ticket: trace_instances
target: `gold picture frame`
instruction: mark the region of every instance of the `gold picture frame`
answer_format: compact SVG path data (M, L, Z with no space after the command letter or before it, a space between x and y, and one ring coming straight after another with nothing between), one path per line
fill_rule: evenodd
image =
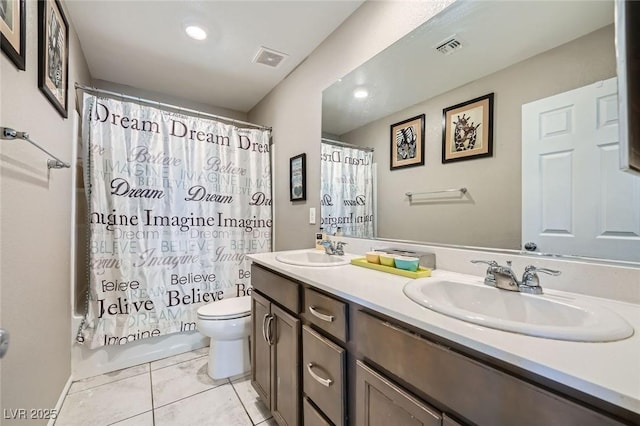
M409 167L424 165L425 159L425 114L422 114L394 124L390 125L390 170Z
M442 163L460 161L493 156L493 108L494 92L486 95L443 109Z

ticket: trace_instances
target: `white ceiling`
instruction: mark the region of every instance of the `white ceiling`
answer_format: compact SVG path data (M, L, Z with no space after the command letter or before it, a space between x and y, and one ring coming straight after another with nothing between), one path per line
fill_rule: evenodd
M614 4L612 0L598 1L583 0L573 1L492 1L458 0L442 12L328 88L323 92L322 129L324 133L338 136L376 120L488 75L613 23L614 17ZM435 47L454 33L462 43L462 48L447 56L436 51ZM370 96L365 99L355 99L353 93L356 88L366 88Z
M299 1L131 1L67 0L65 4L71 21L78 35L92 77L155 92L176 96L211 105L246 112L252 108L298 65L365 0ZM261 46L290 55L276 68L251 62ZM208 31L208 39L199 42L191 39L184 34L184 26L197 23Z

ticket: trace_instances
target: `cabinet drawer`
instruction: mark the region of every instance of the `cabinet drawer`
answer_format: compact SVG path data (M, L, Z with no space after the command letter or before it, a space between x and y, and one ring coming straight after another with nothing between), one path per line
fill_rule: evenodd
M251 279L252 287L256 289L276 302L292 312L297 314L299 311L299 288L298 284L283 277L253 264L251 268Z
M335 425L343 425L345 420L345 372L344 368L345 362L345 351L341 348L317 333L305 325L302 329L303 388L305 395L309 397Z
M376 372L365 365L360 361L356 361L356 426L385 426L389 425L402 426L441 426L442 416L436 411L412 396Z
M345 303L324 295L308 288L304 289L304 317L310 322L343 342L347 341L347 306Z
M303 415L304 417L303 422L304 426L331 426L331 424L327 421L324 418L311 404L306 396L303 400Z
M435 400L444 404L456 413L473 423L481 425L533 425L550 424L583 426L588 425L620 425L615 420L588 408L584 407L508 374L481 363L368 314L358 310L355 320L355 330L353 336L359 353Z

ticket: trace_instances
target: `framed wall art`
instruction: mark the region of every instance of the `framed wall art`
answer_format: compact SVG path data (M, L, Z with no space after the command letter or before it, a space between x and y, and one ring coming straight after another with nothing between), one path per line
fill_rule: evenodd
M306 200L306 154L304 153L290 158L290 201L299 201Z
M422 114L394 124L390 125L390 170L408 167L424 165L425 159L425 115Z
M492 156L493 152L493 106L494 92L463 103L449 107L443 110L443 116L442 163L452 162Z
M68 24L58 0L38 0L38 32L39 36L38 55L38 86L47 98L63 117L67 119L68 79Z
M19 70L25 70L26 46L26 23L25 0L0 0L0 40L1 48L4 53L15 65Z

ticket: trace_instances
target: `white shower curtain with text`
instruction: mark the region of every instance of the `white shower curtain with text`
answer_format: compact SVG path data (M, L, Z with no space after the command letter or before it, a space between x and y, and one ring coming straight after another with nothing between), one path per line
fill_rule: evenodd
M321 142L321 210L323 231L332 236L339 230L346 236L369 238L374 238L373 161L373 153L365 150L339 146Z
M269 132L265 130L243 129L209 119L177 113L135 103L85 94L83 106L83 146L89 229L89 305L86 319L85 340L89 347L124 344L146 338L196 329L197 309L204 304L250 294L250 262L245 254L271 251L272 210Z

